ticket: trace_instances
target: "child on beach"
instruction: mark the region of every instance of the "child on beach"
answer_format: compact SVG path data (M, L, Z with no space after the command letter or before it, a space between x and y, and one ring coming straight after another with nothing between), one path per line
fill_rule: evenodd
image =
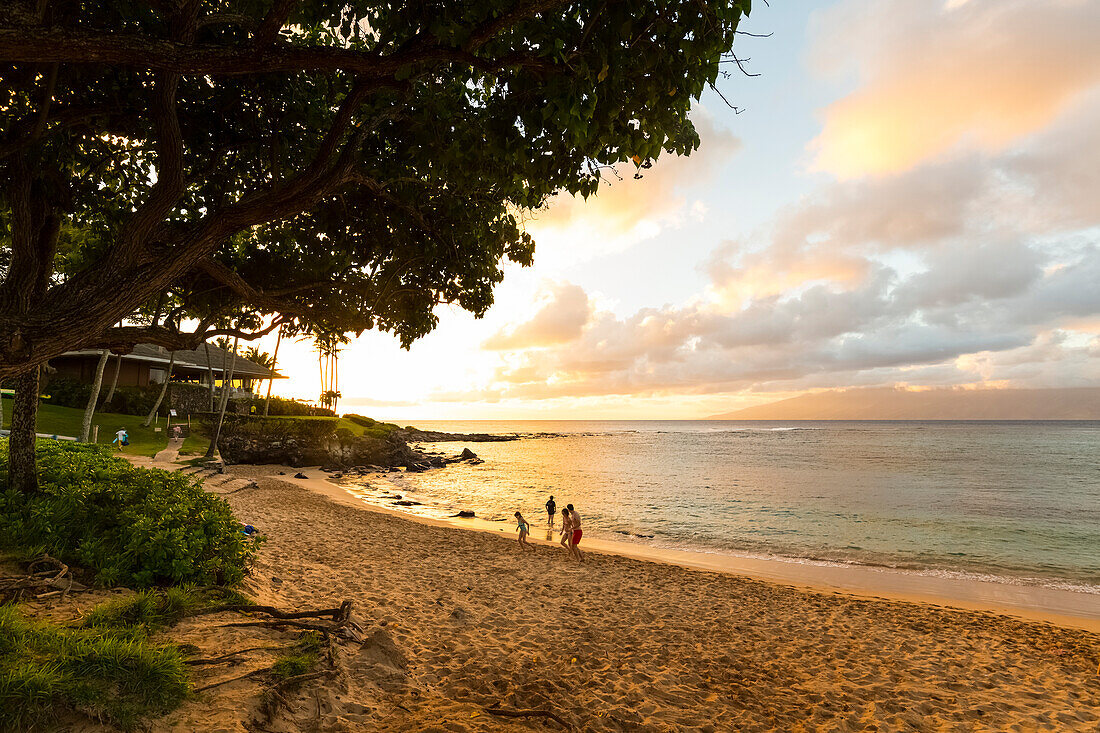
M549 521L549 527L552 531L554 527L554 522L556 514L556 503L553 496L551 495L545 505L548 513Z
M526 539L530 529L529 525L518 510L515 515L518 524L517 529L519 533L518 540L520 547L527 547L533 550L533 546Z

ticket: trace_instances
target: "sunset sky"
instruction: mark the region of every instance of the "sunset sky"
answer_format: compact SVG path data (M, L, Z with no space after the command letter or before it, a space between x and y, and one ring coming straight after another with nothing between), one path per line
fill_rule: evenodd
M443 307L437 331L405 352L390 335L367 333L344 348L339 362L341 409L393 420L467 418L696 418L823 388L871 385L1026 387L1100 386L1100 3L1090 0L856 0L757 4L742 29L769 38L740 37L736 49L755 78L735 73L718 86L741 114L708 93L693 115L703 146L690 158L663 158L639 181L627 169L594 200L558 200L527 224L538 245L533 268L510 267L485 319ZM283 343L278 368L292 378L275 384L284 396L317 399L320 384L316 354L309 343Z

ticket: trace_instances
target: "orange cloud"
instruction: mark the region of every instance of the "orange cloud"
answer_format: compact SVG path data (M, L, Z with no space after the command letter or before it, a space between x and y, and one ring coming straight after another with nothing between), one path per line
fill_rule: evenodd
M495 351L546 347L564 343L577 339L588 322L593 310L588 295L581 287L567 283L551 285L548 292L549 300L531 319L513 328L500 331L482 343L483 348Z
M810 283L828 283L839 288L849 289L865 281L871 271L871 264L867 259L842 253L803 248L772 248L740 254L735 243L727 243L716 250L706 268L711 280L709 291L712 300L726 308L739 309L745 302L790 293Z
M1022 0L979 0L944 4L923 0L858 0L844 4L820 17L814 34L822 40L812 60L827 66L855 69L861 85L851 94L825 108L823 132L810 144L815 154L814 167L843 178L899 172L960 146L999 151L1023 136L1046 127L1090 89L1100 84L1100 3L1083 0L1055 0L1041 3ZM836 53L842 38L846 52L841 63L823 57Z
M624 166L619 172L623 180L614 180L602 186L598 194L588 199L564 195L553 200L545 211L539 212L526 226L538 243L540 265L563 251L571 264L581 258L623 251L636 242L657 235L663 226L688 216L703 216L706 207L700 202L689 202L684 189L705 184L740 147L740 141L728 131L715 126L713 118L698 109L693 115L693 122L701 139L700 149L685 157L664 155L639 179L633 179L634 165Z

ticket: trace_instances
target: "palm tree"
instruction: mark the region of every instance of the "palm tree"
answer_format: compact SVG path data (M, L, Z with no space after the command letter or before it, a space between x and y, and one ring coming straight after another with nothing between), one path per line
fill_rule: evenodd
M337 401L341 395L338 389L338 355L340 350L338 346L339 341L331 338L318 339L317 345L319 356L319 366L321 381L321 395L319 401L321 406L335 411Z
M260 351L258 347L254 346L250 346L242 354L243 358L249 361L264 367L270 369L274 366L274 357L265 352Z
M323 392L320 399L321 406L335 411L338 399L342 396L340 392L335 390L328 390Z

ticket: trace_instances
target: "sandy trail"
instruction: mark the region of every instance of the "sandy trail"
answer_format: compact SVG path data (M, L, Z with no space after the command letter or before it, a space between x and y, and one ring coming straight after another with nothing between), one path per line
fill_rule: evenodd
M328 682L305 687L292 702L296 710L268 724L267 730L492 731L561 730L554 722L493 717L484 706L552 709L583 731L867 730L1097 730L1100 725L1100 635L984 613L810 591L734 576L592 552L583 568L568 561L562 549L543 544L530 553L519 550L514 539L412 521L351 506L275 478L261 478L258 487L226 496L239 517L268 535L249 589L261 601L285 607L323 607L352 598L369 641L341 648L341 675ZM161 722L160 729L253 730L255 683L236 683L204 695ZM184 624L178 632L209 651L255 642L255 636L237 638ZM257 466L234 469L255 477Z

